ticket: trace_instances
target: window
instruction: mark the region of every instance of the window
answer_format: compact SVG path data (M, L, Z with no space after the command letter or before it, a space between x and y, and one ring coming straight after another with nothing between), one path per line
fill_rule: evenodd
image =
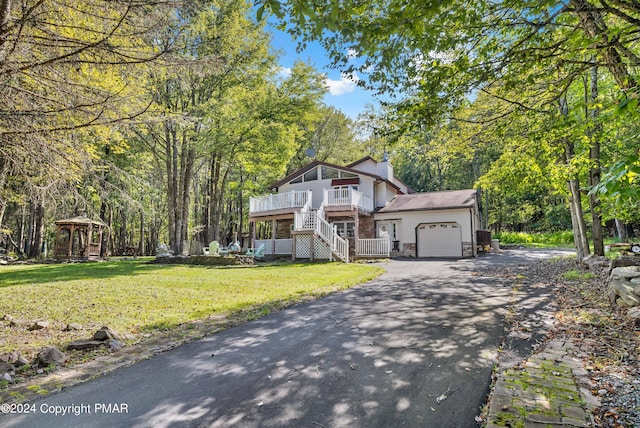
M358 178L358 175L353 173L348 172L324 166L322 166L321 171L322 175L322 179L327 179L354 178Z
M339 236L343 238L355 238L355 222L351 221L346 221L344 222L335 222L336 229Z
M291 184L306 182L318 180L318 170L317 168L313 168L313 169L298 177L290 181L290 185Z
M318 172L317 168L315 168L311 170L304 174L303 178L304 182L313 181L317 180L318 178Z
M340 174L340 171L336 169L323 166L322 169L322 179L335 179L339 178Z

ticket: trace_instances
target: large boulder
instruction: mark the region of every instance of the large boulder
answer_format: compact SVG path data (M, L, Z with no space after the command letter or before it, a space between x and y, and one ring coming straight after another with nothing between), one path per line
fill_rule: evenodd
M616 301L620 306L633 307L640 306L640 266L627 266L625 267L617 267L612 270L609 280L609 295L611 299Z
M95 340L101 341L114 340L120 340L118 333L106 326L103 326L102 328L94 333L93 338Z
M42 366L48 366L52 364L59 365L63 364L67 361L68 357L61 351L57 347L53 346L47 346L40 351L37 356L37 359Z

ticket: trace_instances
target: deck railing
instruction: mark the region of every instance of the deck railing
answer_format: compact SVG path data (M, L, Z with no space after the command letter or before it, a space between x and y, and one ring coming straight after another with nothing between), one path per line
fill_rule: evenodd
M278 239L272 240L268 240L256 240L255 243L256 248L263 244L265 245L265 255L292 255L292 247L293 239ZM273 250L275 245L275 251Z
M250 197L250 213L257 213L285 209L303 208L311 203L311 190L305 191L294 191L278 194L273 194L257 197Z
M358 256L377 257L390 257L390 242L389 238L375 238L373 239L358 239Z
M299 212L295 213L294 222L294 226L295 230L311 230L327 244L330 246L332 252L344 262L348 262L349 258L349 248L348 241L340 237L337 232L336 226L329 223L320 217L316 211L310 211L308 212Z
M328 206L345 206L356 207L368 212L372 212L374 208L373 205L373 199L356 190L350 188L348 189L325 189L324 192L323 205Z

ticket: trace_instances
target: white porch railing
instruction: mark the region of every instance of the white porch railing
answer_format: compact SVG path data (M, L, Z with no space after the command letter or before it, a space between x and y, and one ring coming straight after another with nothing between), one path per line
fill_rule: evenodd
M311 190L305 191L294 191L278 194L272 194L264 196L250 198L250 213L257 213L283 209L303 208L311 203Z
M349 258L349 248L348 241L340 237L337 233L336 227L323 219L314 211L308 212L295 212L294 225L295 230L311 230L327 244L330 246L332 252L344 262L348 262Z
M265 255L292 255L292 247L293 239L277 239L273 240L267 239L269 240L255 240L255 246L256 248L263 244L265 245ZM273 251L274 245L275 240L275 251Z
M358 256L381 257L389 257L391 244L389 238L377 238L373 239L358 239Z
M372 212L374 210L373 203L373 199L356 190L350 188L348 189L324 189L323 205L328 206L347 206L356 207L368 212Z

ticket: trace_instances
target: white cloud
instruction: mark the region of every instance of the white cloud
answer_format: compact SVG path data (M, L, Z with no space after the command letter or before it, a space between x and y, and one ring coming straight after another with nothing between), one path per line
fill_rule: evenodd
M331 95L337 96L353 92L359 79L355 72L351 74L342 74L340 80L337 80L326 78L325 83L328 88Z
M286 79L290 77L292 73L292 68L283 67L279 67L278 70L278 76L283 79Z

